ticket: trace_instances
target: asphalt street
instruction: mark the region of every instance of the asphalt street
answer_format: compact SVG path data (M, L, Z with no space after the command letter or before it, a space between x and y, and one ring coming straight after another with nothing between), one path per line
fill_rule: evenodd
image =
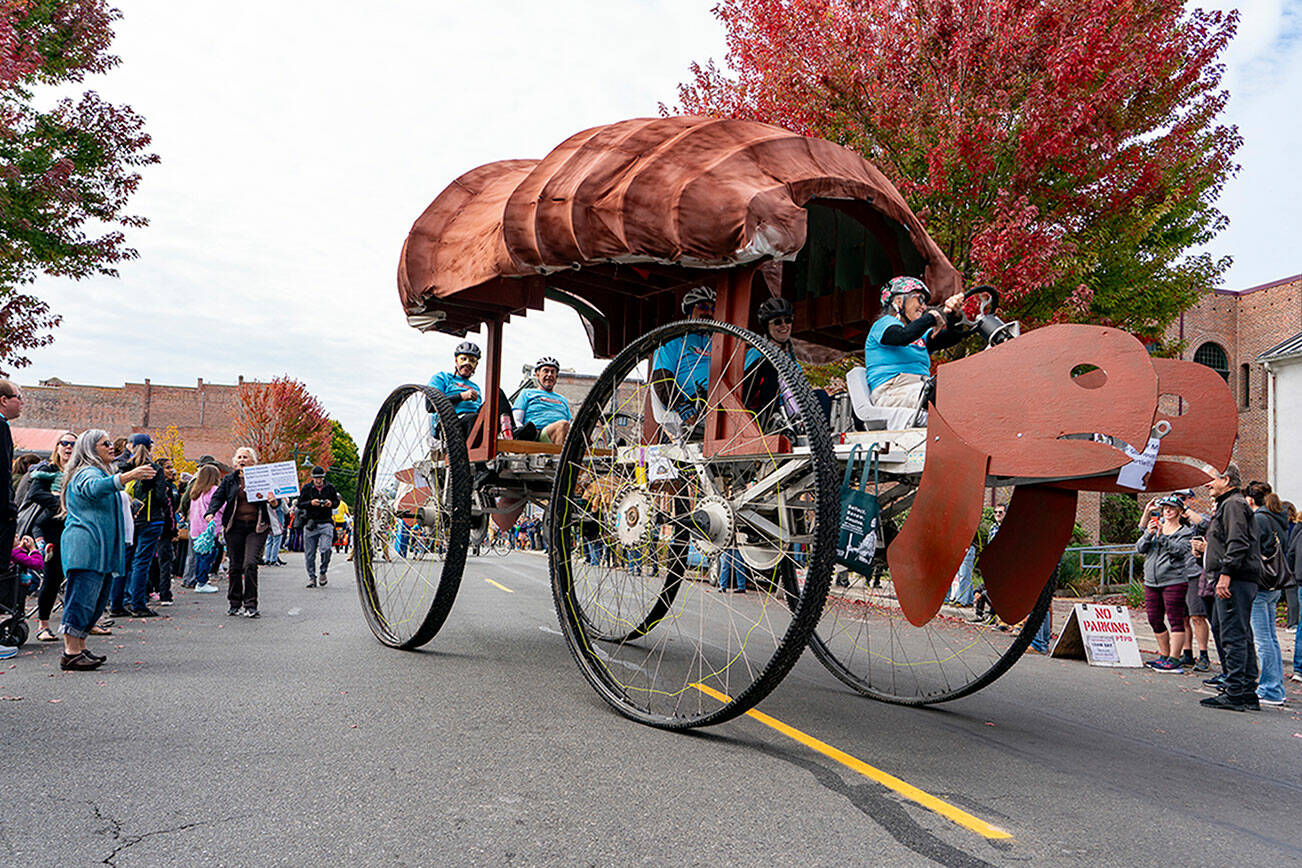
M9 865L670 865L1030 865L1302 864L1295 809L1302 796L1302 694L1290 689L1290 707L1247 714L1202 710L1200 678L1027 656L991 688L940 708L918 709L881 704L851 693L807 653L755 716L685 735L642 727L614 713L583 680L558 630L542 555L471 558L455 608L442 632L422 652L395 652L374 640L363 620L349 564L335 563L327 589L305 590L301 556L288 553L289 567L263 568L262 619L227 618L224 596L179 592L165 619L119 621L114 635L91 645L111 660L96 673L61 673L57 646L30 642L19 657L0 663L0 719L6 750L0 818L0 864ZM952 819L957 809L1008 834L990 838ZM908 784L948 807L924 807Z

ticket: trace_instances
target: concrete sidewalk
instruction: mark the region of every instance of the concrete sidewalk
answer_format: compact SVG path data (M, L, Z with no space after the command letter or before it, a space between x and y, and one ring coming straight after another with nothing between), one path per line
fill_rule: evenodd
M1129 609L1133 631L1141 651L1155 655L1159 650L1154 634L1148 622L1145 609ZM1052 628L1055 638L1066 623L1074 606L1079 603L1096 603L1094 598L1085 598L1055 597L1052 606ZM1282 654L1286 680L1292 669L1295 635L1282 627L1277 627L1277 636ZM1214 640L1210 640L1209 656L1219 664Z

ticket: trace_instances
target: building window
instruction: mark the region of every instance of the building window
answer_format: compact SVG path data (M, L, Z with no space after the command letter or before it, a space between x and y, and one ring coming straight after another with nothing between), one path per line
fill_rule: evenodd
M1250 405L1250 386L1251 382L1250 375L1250 366L1245 363L1241 365L1241 407L1247 409Z
M1193 361L1213 369L1228 383L1229 371L1228 357L1223 347L1216 343L1208 341L1198 347L1194 354Z

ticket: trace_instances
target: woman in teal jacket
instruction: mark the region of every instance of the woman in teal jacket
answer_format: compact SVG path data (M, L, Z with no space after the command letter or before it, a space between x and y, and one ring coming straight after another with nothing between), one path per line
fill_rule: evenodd
M103 611L108 598L112 577L124 574L127 513L121 495L126 483L136 480L148 480L156 474L153 465L145 464L119 474L110 474L109 465L113 457L112 442L105 430L91 429L78 436L66 469L61 499L66 518L62 541L62 563L66 579L63 618L60 629L65 644L60 667L65 670L90 670L102 665L106 658L92 653L86 648L85 639Z

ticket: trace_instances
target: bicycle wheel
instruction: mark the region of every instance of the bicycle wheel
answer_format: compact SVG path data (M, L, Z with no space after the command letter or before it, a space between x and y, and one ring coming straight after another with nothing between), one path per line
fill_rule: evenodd
M880 552L871 577L849 572L847 585L832 584L818 627L807 643L817 659L842 682L868 697L896 704L918 706L950 701L976 692L1002 676L1024 653L1050 608L1055 583L1050 579L1029 616L1018 626L967 617L970 611L947 606L923 627L915 627L903 617L886 567L883 548ZM913 491L895 488L895 498L883 503L883 515L896 515L910 504ZM888 542L894 537L891 519L883 520Z
M411 650L428 642L440 629L455 599L464 567L469 533L471 476L466 446L451 403L441 392L424 386L404 385L394 390L382 405L367 439L361 463L357 494L355 571L363 610L370 628L383 644Z
M659 728L682 729L727 721L754 706L778 684L802 652L826 596L835 544L838 489L827 426L810 387L794 362L758 336L730 324L697 320L667 324L636 340L610 363L579 410L563 449L551 498L550 564L554 599L562 630L581 671L603 699L627 717ZM722 561L749 573L739 550L757 548L807 560L800 581L790 588L753 574L744 595L720 593L707 578ZM692 344L715 360L704 386L689 398L671 381L652 381L653 361ZM770 392L757 394L742 362L748 358L769 366Z

